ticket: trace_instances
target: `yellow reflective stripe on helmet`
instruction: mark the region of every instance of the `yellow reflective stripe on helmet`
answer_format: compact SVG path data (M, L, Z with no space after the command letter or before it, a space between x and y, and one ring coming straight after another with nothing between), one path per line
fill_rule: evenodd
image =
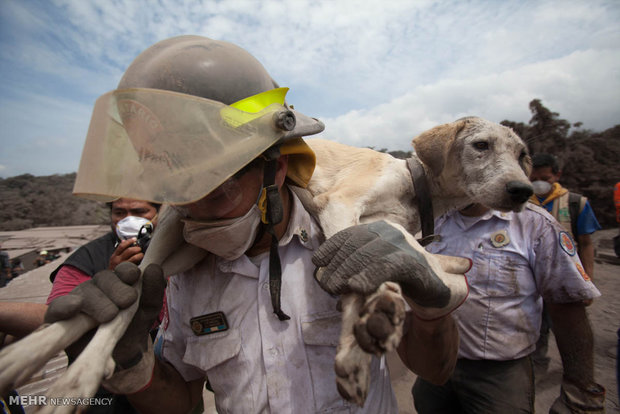
M284 104L285 98L289 88L284 87L280 88L277 88L254 95L233 103L230 106L248 113L257 113L268 107L270 105L276 103L282 105Z
M273 105L275 108L271 111L275 111L282 108L288 88L277 88L254 95L236 102L226 107L221 110L221 116L227 123L233 127L237 127L245 124L259 118L269 111L269 107Z
M282 88L277 88L254 95L236 102L228 106L245 112L243 113L223 110L222 113L227 121L234 126L238 126L248 122L256 118L257 114L274 104L284 105L285 98L289 88L284 87ZM287 177L292 180L295 185L305 188L310 180L314 170L316 162L316 156L310 147L304 142L302 138L296 138L283 143L280 149L281 155L289 155L289 162L288 166ZM266 192L263 192L259 200L258 205L262 214L262 221L267 224L266 215Z

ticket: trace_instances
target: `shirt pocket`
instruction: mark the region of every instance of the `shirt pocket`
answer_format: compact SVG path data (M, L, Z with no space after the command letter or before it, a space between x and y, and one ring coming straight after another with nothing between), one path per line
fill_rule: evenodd
M248 372L248 365L243 356L240 331L236 328L232 328L227 331L209 335L197 336L188 338L186 351L183 358L183 362L197 367L205 372L215 393L218 397L218 411L224 413L229 413L237 407L252 407L252 392L246 389L241 392L235 392L239 387L240 380L238 376ZM234 406L226 407L226 402L234 402Z
M341 398L337 390L334 366L335 356L340 334L342 313L331 311L304 316L301 321L301 329L312 382L316 413L351 413L351 405Z
M488 281L487 292L489 296L498 297L513 297L518 295L520 290L519 283L520 276L524 270L522 262L513 253L506 251L496 251L488 254Z

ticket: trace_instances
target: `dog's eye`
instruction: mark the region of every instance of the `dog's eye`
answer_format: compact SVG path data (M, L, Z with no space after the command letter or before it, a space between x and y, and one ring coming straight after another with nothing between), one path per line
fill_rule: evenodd
M483 151L488 150L489 148L489 143L486 141L479 141L474 143L473 142L473 146L476 150Z

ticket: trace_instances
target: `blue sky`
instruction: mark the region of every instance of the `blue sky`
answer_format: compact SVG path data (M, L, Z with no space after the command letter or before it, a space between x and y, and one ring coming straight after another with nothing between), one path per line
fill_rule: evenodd
M259 59L280 85L291 87L287 100L304 113L324 120L326 127L323 137L352 145L409 150L411 138L432 126L475 114L496 122L506 119L527 123L531 116L527 104L535 98L570 122L583 121L583 127L598 132L620 123L620 1L540 1L310 0L228 0L224 1L170 0L0 0L0 178L26 173L41 175L76 172L94 101L98 96L115 88L125 68L144 49L161 39L182 34L198 34L239 44Z

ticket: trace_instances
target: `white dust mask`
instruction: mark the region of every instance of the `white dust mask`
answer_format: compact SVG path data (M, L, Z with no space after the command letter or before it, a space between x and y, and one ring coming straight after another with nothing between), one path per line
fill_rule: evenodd
M137 238L141 228L146 225L151 223L151 221L143 217L133 216L127 216L118 222L115 227L116 233L119 239L122 240L128 239L133 237Z
M245 253L253 244L257 235L261 218L261 211L255 203L250 210L243 216L237 218L206 221L187 219L183 219L184 223L183 235L186 241L191 244L201 248L227 260L235 260Z
M533 182L532 183L533 189L535 194L538 196L543 196L547 194L551 191L552 185L552 184L546 181L538 180Z

